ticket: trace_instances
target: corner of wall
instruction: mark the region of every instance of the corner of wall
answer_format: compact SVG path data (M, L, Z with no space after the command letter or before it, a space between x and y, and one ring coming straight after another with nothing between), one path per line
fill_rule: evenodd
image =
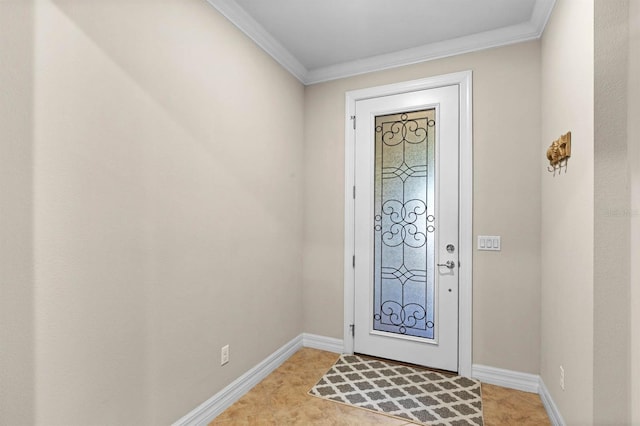
M631 230L630 234L631 242L630 258L634 260L640 258L640 122L638 118L640 114L640 0L629 0L629 42L628 101L627 121L628 131L627 138L629 150L628 154L631 171L631 180L630 184L631 192ZM640 360L640 266L637 261L632 261L630 275L631 292L630 296L631 328L631 353L630 360ZM640 424L640 362L631 362L631 379L631 424Z
M539 153L542 184L542 237L541 246L542 264L541 289L542 293L541 314L541 376L558 408L569 424L593 424L593 305L594 273L593 269L594 249L594 136L593 71L594 21L593 0L583 1L558 0L542 38L542 138ZM545 153L550 144L568 131L572 131L572 153L567 170L560 175L548 173ZM560 387L560 365L565 369L565 388Z
M33 1L0 1L0 51L3 55L0 64L0 186L0 424L35 424L35 343L33 265L33 137L34 18Z

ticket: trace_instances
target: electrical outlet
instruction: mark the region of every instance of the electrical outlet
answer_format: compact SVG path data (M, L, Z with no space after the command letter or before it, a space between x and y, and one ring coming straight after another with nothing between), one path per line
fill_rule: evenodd
M565 390L565 372L563 366L560 366L560 386L563 391Z
M229 345L225 345L225 346L221 348L221 365L224 365L228 363L229 361Z

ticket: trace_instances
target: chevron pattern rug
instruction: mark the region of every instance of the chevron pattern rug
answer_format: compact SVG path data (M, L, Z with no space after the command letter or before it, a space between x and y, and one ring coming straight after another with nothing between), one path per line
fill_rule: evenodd
M459 376L358 355L342 355L334 365L308 393L313 396L369 410L423 425L483 425L481 386L479 381Z

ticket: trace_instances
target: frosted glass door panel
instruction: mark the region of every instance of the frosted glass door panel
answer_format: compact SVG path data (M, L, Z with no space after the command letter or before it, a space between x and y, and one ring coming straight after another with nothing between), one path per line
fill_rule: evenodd
M434 233L436 229L435 205L435 153L436 109L431 109L379 116L375 120L374 211L374 285L373 330L394 333L428 339L434 339L434 281Z

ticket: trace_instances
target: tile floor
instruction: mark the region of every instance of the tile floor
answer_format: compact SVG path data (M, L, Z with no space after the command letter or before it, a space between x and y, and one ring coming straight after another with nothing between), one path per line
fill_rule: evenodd
M337 360L338 354L307 348L303 348L295 354L249 392L214 420L209 426L223 425L412 425L412 423L310 396L306 393ZM485 426L499 425L550 425L549 421L539 395L483 384L482 388Z

